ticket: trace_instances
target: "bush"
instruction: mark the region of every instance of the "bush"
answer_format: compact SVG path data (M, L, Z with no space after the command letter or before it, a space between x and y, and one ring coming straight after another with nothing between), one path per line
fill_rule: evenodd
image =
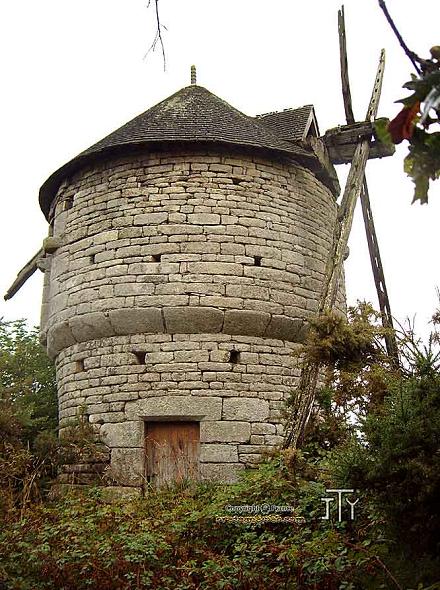
M103 590L142 588L172 589L218 589L243 590L300 589L379 588L390 581L389 575L382 565L383 545L367 538L349 523L337 523L322 520L323 506L321 499L325 494L326 474L319 467L309 464L300 453L284 453L246 474L242 481L231 486L203 484L152 492L144 499L107 503L102 491L93 490L85 497L69 496L53 504L36 507L20 521L10 525L0 533L0 562L4 564L2 572L4 587L19 590L48 589L80 590L93 587ZM224 507L256 504L291 505L301 522L221 522L219 518L234 515Z

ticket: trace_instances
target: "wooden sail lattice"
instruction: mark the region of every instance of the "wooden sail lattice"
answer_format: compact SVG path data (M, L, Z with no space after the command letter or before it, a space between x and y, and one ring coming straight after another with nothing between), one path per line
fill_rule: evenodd
M371 142L371 134L365 133L359 134L340 206L331 248L326 267L322 293L318 310L320 314L333 310L337 297L345 255L352 226L355 209L359 196L361 199L370 257L382 316L382 322L385 327L392 327L392 317L386 288L385 279L373 219L365 175L366 164L369 158ZM284 447L297 447L301 444L313 407L320 368L318 362L309 362L302 367L300 379L287 426ZM348 75L348 64L346 46L344 13L343 6L338 15L338 27L339 31L342 89L347 123L351 126L356 125L353 113ZM370 100L363 129L367 129L377 115L385 63L385 52L382 50ZM397 349L395 341L391 333L385 337L388 354L397 362Z
M392 360L394 364L398 365L398 356L396 340L393 331L393 322L391 309L386 284L385 277L371 206L367 181L364 174L363 184L360 197L368 247L371 266L375 283L376 289L383 327L391 329L385 333L384 339L388 355ZM348 71L348 63L346 43L345 20L344 8L343 5L338 13L338 24L340 55L340 60L342 91L347 124L351 125L355 123L355 119L352 105L351 94Z

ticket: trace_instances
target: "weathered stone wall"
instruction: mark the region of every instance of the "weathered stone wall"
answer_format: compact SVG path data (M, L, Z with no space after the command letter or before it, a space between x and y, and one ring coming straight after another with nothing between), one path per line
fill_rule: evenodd
M336 209L333 196L310 172L295 165L270 164L256 158L196 155L182 156L152 155L114 161L77 175L62 192L55 221L54 236L64 235L65 244L58 249L52 261L49 317L46 327L49 353L55 355L66 346L98 336L102 337L139 331L170 332L219 332L245 334L297 340L304 319L315 311Z
M57 358L57 369L61 426L76 414L79 405L85 405L91 422L99 426L103 441L112 449L112 469L118 473L118 481L124 485L136 485L142 480L145 419L169 418L201 420L201 470L204 477L219 476L225 479L233 477L238 470L259 460L264 446L270 448L282 442L284 399L288 397L299 374L298 360L294 353L300 345L264 338L218 334L195 334L187 335L149 334L106 338L77 344L63 350ZM237 352L232 363L230 354L232 350Z
M298 374L292 352L303 338L305 322L316 310L336 214L335 197L307 170L294 163L276 162L250 155L213 153L187 148L176 153L139 154L104 162L75 175L58 193L53 235L62 242L51 258L50 284L43 329L50 355L56 357L61 421L73 416L80 405L86 404L91 421L99 425L112 453L112 467L120 483L137 486L142 468L144 419L161 417L195 417L201 420L203 476L230 479L239 469L258 460L262 449L281 442L282 426L281 408ZM239 357L231 358L231 350L239 351Z

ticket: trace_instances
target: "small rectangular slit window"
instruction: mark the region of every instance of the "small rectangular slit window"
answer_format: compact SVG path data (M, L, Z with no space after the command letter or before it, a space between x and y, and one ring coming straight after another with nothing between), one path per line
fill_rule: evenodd
M84 360L85 359L80 359L76 361L75 366L75 372L78 373L83 372L85 371Z
M136 358L136 360L137 364L142 365L144 365L146 362L146 352L144 351L132 351L132 353Z
M160 262L161 260L161 254L155 254L151 256L153 257L152 258L153 262Z
M240 358L240 352L237 350L231 350L229 354L229 362L233 364L237 364L239 362Z
M65 211L69 210L73 208L73 198L71 197L69 198L68 198L64 201L63 210L64 211Z
M254 265L257 266L261 266L262 257L260 256L254 256Z

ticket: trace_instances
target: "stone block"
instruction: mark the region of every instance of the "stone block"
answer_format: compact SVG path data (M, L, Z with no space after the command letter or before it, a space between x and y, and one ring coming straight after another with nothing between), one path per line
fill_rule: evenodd
M269 300L269 288L252 285L226 285L226 296L245 298L246 299L265 300Z
M108 474L119 486L139 486L143 484L144 480L144 457L145 453L143 448L113 448L111 454L111 458L110 469Z
M115 229L116 230L111 230L99 233L93 239L94 244L96 245L103 244L107 244L110 242L118 240L119 236L119 232Z
M244 443L249 441L250 437L250 425L248 422L228 421L221 420L223 421L203 421L200 425L200 436L201 442L218 442L222 443L233 442L239 442Z
M237 446L232 444L202 444L200 451L200 462L229 463L234 462L238 463L238 453Z
M240 460L246 464L247 465L254 465L260 463L262 460L262 456L259 454L240 454Z
M48 236L50 237L46 237L43 241L43 251L48 254L51 254L55 252L59 247L63 245L63 241L62 241L61 237Z
M222 401L221 397L197 397L189 395L167 395L163 397L151 397L131 402L127 402L125 406L125 411L126 419L131 420L154 418L190 420L201 420L202 425L204 420L215 421L221 419Z
M252 434L259 435L266 435L264 434L274 435L276 432L276 427L274 424L268 423L253 423L251 429L252 427Z
M101 425L100 434L103 443L105 443L108 447L113 448L117 447L122 448L139 448L143 447L143 434L142 421L137 420L120 423L106 424Z
M195 242L181 243L181 249L182 253L205 254L217 254L220 250L220 244L214 242L200 241Z
M241 335L262 336L265 332L270 320L270 314L264 312L240 310L229 310L225 312L225 316L223 328L223 332L228 334Z
M56 324L49 329L47 333L47 352L50 357L53 358L62 350L76 343L76 342L68 322L64 321Z
M188 272L196 274L205 274L226 275L243 276L243 268L241 264L230 262L189 262L188 265Z
M219 464L211 463L205 463L200 466L201 480L216 481L223 483L235 483L239 478L240 474L246 467L240 463L217 463Z
M109 312L109 318L116 335L151 333L162 333L164 330L163 320L160 308L150 308L146 309L140 308L123 309L113 310Z
M81 342L103 338L114 335L114 330L108 318L104 312L93 312L74 317L69 320L69 325L74 338L77 342Z
M159 212L155 213L151 213L135 215L134 218L134 226L141 225L158 225L165 222L168 218L168 213L164 212Z
M188 214L188 222L192 224L209 225L215 225L220 224L220 215L216 214L204 213L195 213L191 214Z
M223 323L223 312L217 309L210 307L174 307L166 308L163 310L166 328L167 333L180 333L184 334L201 333L215 333L220 331Z
M209 354L209 360L214 363L229 363L230 361L230 351L228 350L212 350ZM224 366L222 370L226 369L225 368Z
M278 446L283 444L284 440L284 437L279 435L266 435L265 438L265 444L268 445Z
M269 403L265 400L254 398L241 398L228 398L224 400L223 409L223 419L228 420L233 420L255 422L263 422L269 417Z
M231 174L232 172L232 166L230 165L220 164L214 163L216 164L210 164L209 169L210 171L217 172L221 172Z
M269 338L273 338L283 340L287 340L293 342L303 342L307 334L307 325L305 321L301 319L294 319L279 315L273 315L266 329L265 336Z
M264 440L264 436L262 435L251 435L250 440L250 444L253 445L263 445L265 441Z
M174 352L153 352L147 354L145 358L145 364L170 363L174 360Z
M134 296L150 294L153 292L153 286L149 284L132 282L132 283L127 282L127 283L116 284L114 287L114 296Z

